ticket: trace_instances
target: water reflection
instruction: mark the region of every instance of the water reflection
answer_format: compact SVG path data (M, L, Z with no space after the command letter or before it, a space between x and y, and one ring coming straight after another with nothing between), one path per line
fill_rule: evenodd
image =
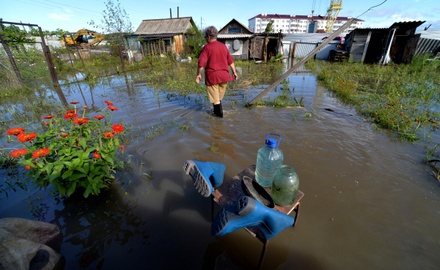
M145 221L133 212L137 205L134 201L124 200L118 191L114 187L104 192L98 197L83 198L81 194L76 194L69 198L63 201L65 208L54 211L54 218L51 222L59 226L64 239L63 245L61 253L66 255L66 259L72 268L78 267L82 269L100 269L104 263L106 254L110 249L122 247L128 243L134 237L142 239L142 244L147 245L149 234L141 229ZM75 267L74 261L79 262Z
M0 217L15 216L54 222L62 228L64 239L61 252L66 259L66 269L255 269L263 245L242 230L220 238L210 237L211 215L210 199L200 196L180 167L185 159L200 159L221 162L226 165L225 177L229 178L255 162L256 151L264 144L265 133L274 130L283 136L282 146L286 163L294 166L300 177L300 188L306 195L302 201L299 222L295 230L285 230L280 237L271 240L264 264L264 269L437 269L440 261L437 255L440 251L439 211L440 199L439 187L421 161L424 154L420 146L395 141L357 115L354 110L343 105L325 89L318 86L315 75L300 73L288 77L292 97L304 99L304 108L244 108L244 104L265 89L264 85L246 88L232 87L224 103L225 118L221 119L212 116L212 106L203 95L182 96L156 91L146 86L138 74L107 77L92 85L82 82L80 91L76 83L63 88L66 100L82 100L99 108L106 98L116 102L119 108L114 120L124 119L132 128L126 153L131 159L132 171L116 175L120 183L98 198L85 199L80 196L55 204L50 204L49 191L41 191L42 198L31 205L26 202L27 194L12 193L0 203ZM272 99L282 92L273 90L266 96ZM17 102L18 107L26 105L30 100ZM243 68L242 73L255 72L250 68Z

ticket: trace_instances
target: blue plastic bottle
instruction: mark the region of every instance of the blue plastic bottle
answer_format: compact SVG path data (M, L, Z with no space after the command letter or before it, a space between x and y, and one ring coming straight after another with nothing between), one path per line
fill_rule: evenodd
M259 149L257 156L256 165L255 176L257 183L264 187L272 187L273 178L275 174L283 164L283 155L282 151L278 147L281 140L281 136L277 134L272 133L268 133L266 136L265 146ZM279 138L278 141L274 138L274 136Z

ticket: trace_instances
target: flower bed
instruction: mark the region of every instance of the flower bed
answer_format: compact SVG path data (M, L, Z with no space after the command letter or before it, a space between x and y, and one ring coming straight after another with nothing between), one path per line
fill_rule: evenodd
M116 167L116 152L125 150L124 146L120 144L120 138L124 133L124 127L121 123L113 124L107 120L112 112L119 110L109 101L105 101L107 107L90 119L88 107L83 105L81 112L77 107L80 102L72 101L73 108L66 111L62 117L52 114L44 116L42 120L44 133L28 132L22 127L11 128L6 133L10 143L14 136L24 147L10 151L10 156L17 159L18 163L23 166L27 173L39 186L44 187L51 185L55 187L60 196L69 196L79 189L83 190L84 197L91 195L98 195L102 189L107 188L113 180Z

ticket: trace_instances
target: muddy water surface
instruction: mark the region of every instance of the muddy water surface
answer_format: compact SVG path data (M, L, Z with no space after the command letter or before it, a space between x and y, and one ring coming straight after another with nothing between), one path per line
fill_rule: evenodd
M284 163L294 166L300 178L300 188L305 194L295 229L287 229L270 242L263 269L438 269L440 262L440 188L423 161L424 151L422 147L396 141L370 124L317 85L316 78L309 74L292 74L289 79L295 97L304 99L305 108L273 108L263 107L245 108L243 103L255 97L265 86L243 91L234 91L224 102L225 117L221 119L211 116L211 107L203 98L192 96L185 98L153 91L142 83L113 77L91 89L87 85L71 86L64 91L68 101L75 99L87 105L101 107L106 99L112 100L119 109L114 120L122 119L126 124L132 126L130 133L131 144L127 146L127 153L130 157L132 170L118 174L119 182L100 197L86 200L79 196L60 202L53 200L48 191L15 192L1 202L0 217L23 217L59 224L65 238L60 251L66 261L65 269L256 269L262 245L242 229L220 238L210 237L211 217L211 201L197 193L189 177L183 173L182 164L187 158L220 162L226 165L226 179L231 177L255 162L257 150L262 146L267 132L275 132L283 136L280 147L284 153ZM271 95L280 94L275 90Z

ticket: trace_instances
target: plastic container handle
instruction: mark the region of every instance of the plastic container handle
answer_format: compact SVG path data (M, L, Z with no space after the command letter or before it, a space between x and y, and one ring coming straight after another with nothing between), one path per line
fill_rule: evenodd
M269 136L273 136L272 137L274 136L279 138L277 141L276 147L279 147L281 139L282 139L280 135L275 133L269 132L268 134L267 132L266 139L266 143L268 142Z

